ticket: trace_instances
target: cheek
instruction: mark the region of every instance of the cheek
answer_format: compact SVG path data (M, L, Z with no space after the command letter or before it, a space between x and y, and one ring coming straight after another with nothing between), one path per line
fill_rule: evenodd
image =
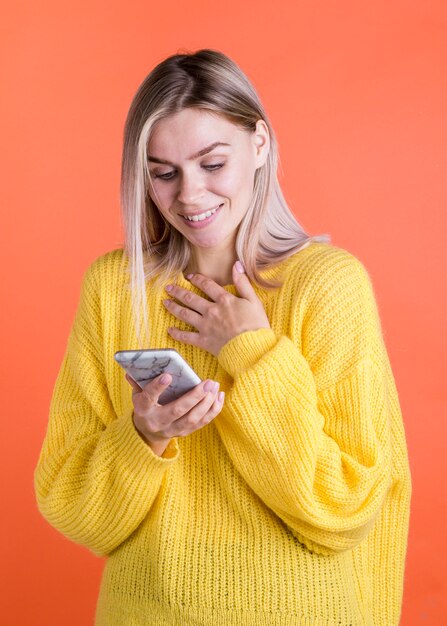
M156 188L156 195L152 192L150 192L150 196L155 205L162 211L166 211L170 207L171 203L170 195L167 189L162 187Z
M247 167L242 167L236 170L234 169L229 170L221 175L217 184L216 181L216 189L221 195L225 195L229 197L236 195L244 195L254 188L251 180L250 179L251 173Z

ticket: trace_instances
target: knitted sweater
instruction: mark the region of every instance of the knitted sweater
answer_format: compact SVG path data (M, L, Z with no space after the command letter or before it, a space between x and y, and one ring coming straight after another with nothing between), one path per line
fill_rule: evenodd
M48 521L70 539L84 545L97 555L107 556L96 612L96 626L280 626L396 626L400 619L411 491L411 478L399 401L384 341L371 279L362 263L348 251L326 243L313 243L262 274L285 281L281 288L270 291L254 286L272 327L244 332L228 341L216 356L196 347L179 342L166 333L169 326L195 330L169 313L161 302L168 295L147 285L152 347L176 348L202 378L215 379L226 394L223 410L210 424L188 436L172 439L162 457L156 456L133 427L131 389L113 355L117 350L138 348L133 323L126 257L122 250L114 250L96 259L85 272L80 300L52 398L48 429L34 477L39 509ZM180 274L177 283L204 296ZM234 284L224 288L237 296Z

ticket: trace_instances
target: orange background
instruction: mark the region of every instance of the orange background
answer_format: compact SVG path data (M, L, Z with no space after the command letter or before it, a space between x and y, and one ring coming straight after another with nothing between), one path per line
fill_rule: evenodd
M208 47L219 49L234 59L254 82L278 135L282 169L279 174L286 198L300 221L311 234L330 232L334 244L350 250L363 261L372 278L404 416L413 477L413 501L402 622L404 626L447 624L447 591L445 581L446 464L445 387L441 366L446 356L445 308L446 232L446 48L447 4L428 0L253 2L173 2L49 0L31 3L16 0L3 7L0 32L2 66L0 223L2 266L1 380L4 385L0 439L2 481L0 623L9 626L76 626L92 623L103 561L59 535L36 511L33 487L33 473L46 428L49 401L77 304L82 274L93 259L120 244L119 179L122 132L126 113L136 88L153 66L171 53Z

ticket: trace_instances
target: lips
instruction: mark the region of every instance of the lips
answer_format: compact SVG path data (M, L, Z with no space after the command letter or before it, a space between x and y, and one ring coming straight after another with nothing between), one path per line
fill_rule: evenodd
M187 227L195 230L199 229L200 230L205 228L219 216L220 210L224 207L224 203L222 203L213 209L200 213L194 213L188 214L188 216L205 214L209 211L212 211L211 215L205 218L193 220L183 216L183 222Z
M212 216L210 215L199 220L193 220L191 219L200 215L205 215L211 211L213 211L213 214L219 209L223 207L224 203L222 201L222 203L217 206L216 206L211 209L207 209L204 211L197 211L194 213L181 213L181 215L185 220L190 221L198 222L199 221L203 221L208 218Z
M213 211L222 207L224 203L221 203L220 205L204 210L198 211L193 213L181 214L181 216L186 218L188 217L192 217L196 216L201 215L208 212L209 211Z

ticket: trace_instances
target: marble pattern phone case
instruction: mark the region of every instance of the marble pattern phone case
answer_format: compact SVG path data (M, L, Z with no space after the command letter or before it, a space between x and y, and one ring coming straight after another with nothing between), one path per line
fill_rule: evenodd
M151 380L165 372L169 373L172 377L171 385L160 395L158 402L161 404L166 404L178 398L201 382L200 378L177 351L173 349L148 349L139 351L125 350L119 351L115 353L114 358L142 388Z

